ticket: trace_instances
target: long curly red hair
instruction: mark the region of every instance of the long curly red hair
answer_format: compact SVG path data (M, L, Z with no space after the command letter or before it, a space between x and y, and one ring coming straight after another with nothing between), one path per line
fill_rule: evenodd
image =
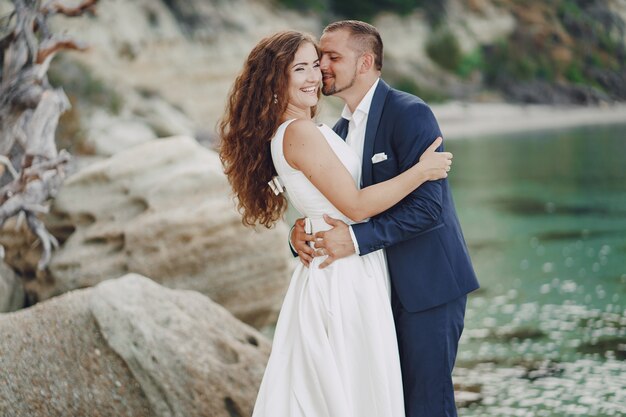
M217 127L220 139L219 155L229 182L236 197L237 207L242 215L242 223L247 226L253 226L259 223L270 229L281 217L288 206L284 194L275 195L267 184L276 173L271 157L270 142L280 124L288 102L289 68L299 47L307 42L313 44L320 56L319 49L314 38L308 34L294 31L283 31L263 39L251 51L229 94L225 112ZM317 108L313 107L311 117L316 114Z

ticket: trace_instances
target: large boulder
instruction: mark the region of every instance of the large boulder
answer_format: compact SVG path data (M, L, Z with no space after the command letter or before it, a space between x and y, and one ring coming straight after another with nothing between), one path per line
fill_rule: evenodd
M157 136L153 130L145 124L135 119L125 120L119 117L115 117L102 110L96 110L88 119L86 133L85 146L92 151L95 155L110 156L120 151L148 141L156 138Z
M4 262L0 261L0 313L18 310L24 306L24 291L22 282L12 269L5 264Z
M0 408L4 415L37 417L42 416L76 416L199 417L203 416L226 417L250 415L269 352L269 342L254 329L240 322L223 308L197 292L167 289L144 277L130 274L121 278L107 281L93 288L71 292L18 312L0 315Z
M275 318L287 285L291 265L287 248L287 227L281 223L271 230L245 228L234 206L230 190L217 154L200 146L195 140L186 136L151 141L120 152L108 159L91 165L66 180L46 221L49 228L63 243L59 250L54 252L48 275L26 282L26 289L33 300L42 300L74 289L92 286L104 280L117 277L129 272L139 273L171 288L193 289L207 295L244 321L257 327L272 323Z

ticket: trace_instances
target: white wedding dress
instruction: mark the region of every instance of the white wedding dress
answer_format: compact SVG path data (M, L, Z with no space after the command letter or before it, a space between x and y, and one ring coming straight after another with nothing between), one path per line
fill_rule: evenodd
M384 251L380 250L364 256L353 255L336 261L324 269L317 268L324 258L315 258L308 268L299 263L294 272L279 315L271 353L254 408L253 417L404 417L404 410L400 364L390 300L390 286ZM290 120L280 126L271 144L273 163L285 187L289 200L298 211L312 220L313 232L330 228L321 217L326 214L349 223L354 223L337 210L308 180L302 173L289 166L283 155L283 137ZM361 161L354 151L326 125L318 127L331 147L356 181L359 176Z

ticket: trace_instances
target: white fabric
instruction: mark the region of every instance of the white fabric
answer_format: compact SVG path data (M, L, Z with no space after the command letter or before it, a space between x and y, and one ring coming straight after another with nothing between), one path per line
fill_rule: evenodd
M365 135L369 112L375 91L380 79L377 79L365 95L361 100L354 112L350 111L349 107L345 105L342 112L342 117L349 121L349 127L348 134L346 138L346 143L356 152L359 157L360 161L362 161ZM361 168L359 166L359 181Z
M353 114L347 105L344 106L341 117L349 121L349 125L348 134L346 138L346 142L354 151L362 162L363 157L363 153L365 136L369 112L375 91L378 85L380 78L378 78L373 84L365 95L361 100ZM355 250L356 255L360 254L358 242L351 226L349 229ZM362 163L358 169L359 174L357 183L360 188L362 186L361 177Z
M356 255L360 255L360 251L359 247L358 242L355 235L352 227L350 226L349 225L349 230L350 236L352 240Z
M361 257L354 255L336 261L325 269L317 268L325 257L315 257L308 269L299 263L294 272L278 318L271 354L256 401L253 417L404 417L404 409L399 357L390 300L390 286L384 251L380 250ZM325 213L350 223L308 180L302 173L290 167L283 156L283 134L289 122L285 122L279 128L271 144L272 156L276 169L284 184L289 199L298 211L312 220L313 232L330 228L321 217ZM361 161L345 142L327 126L319 127L331 147L356 181Z

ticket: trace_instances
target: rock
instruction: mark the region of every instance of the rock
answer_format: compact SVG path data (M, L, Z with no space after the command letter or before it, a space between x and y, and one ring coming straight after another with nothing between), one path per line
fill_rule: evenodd
M470 53L484 44L490 44L507 37L515 30L516 25L516 21L510 10L504 7L498 7L493 3L486 1L478 1L474 0L474 10L465 2L454 1L448 2L447 13L448 25L456 36L456 38L464 54Z
M614 99L620 101L626 100L626 70L619 72L603 68L592 68L588 70L590 77L603 87L606 92Z
M89 117L85 143L96 155L109 156L127 148L143 143L156 138L154 131L144 123L137 120L114 117L103 111L99 110Z
M136 0L131 2L113 1L97 4L97 15L90 19L76 19L55 17L51 25L91 45L87 53L76 54L74 58L88 66L96 77L121 90L144 90L156 92L165 100L178 108L193 121L196 130L212 130L223 112L227 94L248 53L260 39L278 30L291 29L304 30L319 36L322 26L320 17L287 9L265 2L241 0L224 1L186 0Z
M148 401L139 384L133 377L127 365L117 353L107 345L89 308L89 289L71 293L17 312L0 315L0 407L0 414L9 417L18 416L41 417L79 416L102 417L127 416L148 417L153 415Z
M4 262L0 261L0 313L8 312L18 310L24 306L24 291L22 282L12 269L5 264Z
M26 283L27 289L36 299L42 300L74 289L92 286L104 280L132 272L143 274L168 287L196 290L210 297L247 323L260 327L273 322L285 292L291 267L287 246L287 227L281 223L271 230L254 230L244 227L232 201L230 189L217 154L200 146L191 138L176 137L151 141L120 152L105 161L97 162L67 179L56 199L46 222L49 228L63 243L60 249L53 253L49 275Z
M144 91L140 94L134 94L131 89L125 96L129 108L133 115L148 125L159 137L180 136L188 136L195 137L195 130L194 123L180 110L171 105L154 92Z
M515 102L531 104L572 105L597 105L601 103L611 103L613 100L604 93L597 89L583 85L554 84L543 81L528 81L524 82L512 80L507 80L500 85L509 100Z
M97 286L91 297L91 310L105 339L112 348L127 364L142 388L155 413L160 416L198 417L208 415L214 416L251 415L252 409L269 354L270 343L259 333L235 319L224 309L197 292L168 290L141 276L130 274L118 280L107 281Z
M269 342L255 330L233 318L226 310L197 292L167 289L142 276L130 274L121 278L108 281L92 288L72 292L15 313L0 315L0 399L0 410L10 410L8 415L36 417L81 415L98 417L137 416L199 417L204 416L226 417L250 415L269 352Z

